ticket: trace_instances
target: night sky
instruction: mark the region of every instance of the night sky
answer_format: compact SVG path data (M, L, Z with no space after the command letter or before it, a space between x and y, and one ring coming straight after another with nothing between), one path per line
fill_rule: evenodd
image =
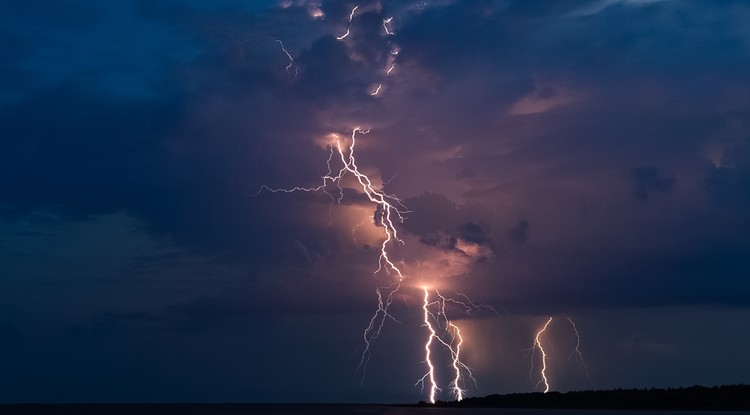
M416 383L425 373L422 285L493 307L464 315L453 303L447 314L465 335L462 356L479 381L468 389L469 396L538 390L539 353L531 354L535 331L554 316L546 337L549 382L554 390L750 383L750 56L750 6L746 1L634 0L377 1L273 0L28 0L0 4L0 402L416 402L427 397ZM347 140L356 126L371 132L357 136L357 165L375 184L403 201L405 221L394 224L404 244L389 244L388 253L405 275L365 368L359 367L365 330L378 305L378 254L384 235L379 211L350 177L341 182L343 199L334 204L325 192L273 193L262 188L317 187L326 171L332 136ZM444 357L437 373L446 400L451 374ZM575 336L567 317L577 324L586 371L575 357Z

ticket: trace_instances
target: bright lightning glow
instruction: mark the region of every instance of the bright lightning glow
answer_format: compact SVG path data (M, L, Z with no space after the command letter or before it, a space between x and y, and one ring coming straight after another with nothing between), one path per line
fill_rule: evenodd
M339 40L342 40L349 36L352 25L352 22L357 9L359 8L359 5L355 6L355 8L354 6L349 15L348 21L349 25L346 30L344 34L341 35L336 37L338 41Z
M388 25L393 19L393 17L388 17L390 18L383 19L383 27L385 31L386 35L390 36L394 35L394 31L393 33L389 28Z
M458 341L455 347L455 353L453 353L452 366L455 372L454 380L451 383L451 388L455 396L457 401L462 401L466 392L461 386L463 384L461 371L463 367L469 368L463 364L460 359L461 347L464 341L459 328L453 323L449 321L449 326L455 331L455 337ZM469 370L469 374L471 377L471 373Z
M358 368L363 371L362 382L365 378L373 342L379 337L387 320L398 321L390 312L395 296L401 289L405 276L389 255L394 243L405 244L399 237L395 222L404 222L404 216L408 211L399 198L384 191L385 184L376 185L369 176L359 169L355 156L356 139L370 131L356 126L351 131L350 140L335 134L329 134L327 142L329 153L326 164L327 170L318 185L310 187L272 188L264 184L253 197L265 190L271 192L323 192L331 198L329 213L330 220L335 204L341 204L344 197L344 180L347 186L352 186L352 178L356 180L355 188L365 195L375 208L372 219L376 228L383 228L377 268L373 274L377 281L375 289L377 307L363 333L364 346ZM457 293L462 299L456 299L442 295L438 290L423 286L423 326L427 328L428 336L424 345L425 361L428 370L416 384L428 389L429 402L435 403L441 389L438 385L434 356L450 357L450 366L453 372L449 386L451 395L458 401L465 399L468 385L479 386L472 371L461 359L465 340L458 325L448 318L446 303L452 311L459 310L471 316L485 308L498 314L492 307L478 302L472 302L465 294ZM371 90L370 95L377 96L382 93L384 84L396 68L396 60L400 49L387 40L391 46L390 55L384 65L385 77ZM345 32L335 38L341 41L350 36L354 18L360 6L352 7L348 17L348 26ZM289 60L286 69L287 73L295 66L294 59L281 40L275 39ZM391 28L392 16L381 20L386 36L394 36ZM365 222L361 222L352 229L352 237L356 240L356 230ZM541 332L537 334L537 343L543 354L539 339ZM546 361L542 374L546 368Z
M370 347L372 343L380 334L387 318L397 321L389 312L395 294L399 289L404 277L401 271L390 258L388 254L388 247L395 241L402 243L393 220L403 221L406 210L400 199L393 195L388 194L373 184L370 178L359 170L354 154L357 135L369 134L369 130L365 130L355 127L351 134L351 142L348 147L343 145L339 137L335 136L335 142L330 144L330 154L327 162L328 172L321 177L323 183L314 187L274 188L263 185L256 195L263 191L291 193L299 191L308 192L324 192L331 197L332 202L340 203L343 198L342 182L348 173L353 175L361 187L362 192L366 195L369 200L377 206L375 218L376 226L382 227L385 237L381 245L377 271L373 272L377 276L383 270L390 279L385 285L376 287L378 307L363 334L365 345L361 358L359 366L363 371L363 381L370 355ZM337 154L342 166L334 176L332 164L335 153ZM326 190L334 183L340 192L337 199Z
M350 24L352 22L356 11L359 7L359 5L357 5L351 10L348 21L349 21Z
M436 331L433 327L431 322L432 316L429 310L430 305L428 288L423 286L424 294L423 308L424 312L424 326L428 328L429 334L428 339L424 346L425 354L425 363L428 367L428 371L417 383L422 385L424 388L425 380L429 378L429 402L435 404L437 392L440 390L437 385L435 374L435 368L431 359L431 347L434 339L438 339Z
M428 328L429 335L424 345L425 355L424 361L429 370L416 382L423 388L429 379L429 398L431 403L435 402L437 392L441 390L437 385L435 373L435 366L432 360L433 348L436 342L449 352L451 361L451 366L454 372L453 378L449 385L452 394L457 401L463 400L466 394L466 378L470 379L476 388L479 384L473 375L471 368L462 361L461 354L464 341L460 328L447 317L446 304L450 303L458 305L470 314L480 308L471 302L465 303L442 295L438 290L434 290L437 300L430 301L429 287L423 286L424 295L423 308L424 312L423 321L423 326Z
M550 386L546 375L547 363L547 355L545 351L540 338L554 318L550 317L540 330L538 330L536 334L532 351L534 351L537 349L540 351L541 355L542 366L540 371L541 379L537 384L537 387L543 383L545 388L544 389L544 393L549 392ZM529 373L530 377L532 376L533 367L533 363L534 353L532 352L532 365L531 369Z

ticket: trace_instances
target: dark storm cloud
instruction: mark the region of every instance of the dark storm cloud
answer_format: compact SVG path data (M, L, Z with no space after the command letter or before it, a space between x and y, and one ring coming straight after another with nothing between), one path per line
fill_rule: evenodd
M369 228L380 213L346 181L340 205L323 193L257 193L261 187L318 186L329 154L320 141L334 133L347 139L357 124L372 131L357 140L358 166L403 200L409 214L397 227L408 244L392 246L394 258L406 267L442 270L458 257L460 266L443 281L449 288L520 314L600 313L602 308L724 305L747 308L749 295L750 111L748 5L740 0L713 4L689 1L506 1L382 2L382 10L365 3L353 19L350 37L340 42L353 2L322 1L323 18L312 17L313 3L297 2L284 9L272 2L126 1L128 13L111 3L31 2L3 5L0 20L0 125L0 247L2 283L0 331L0 342L21 344L34 336L52 345L61 326L70 329L56 354L34 348L45 360L30 370L11 364L7 383L18 397L69 350L84 355L75 339L85 338L96 359L81 372L96 375L113 350L129 362L145 357L159 376L144 369L121 377L159 379L203 391L204 381L237 370L234 358L255 359L233 340L270 355L289 354L286 372L300 373L296 382L317 388L309 366L329 361L301 348L293 326L315 336L303 338L309 347L343 355L351 352L313 341L355 339L374 308L378 242ZM268 391L250 370L227 379ZM413 294L406 289L397 308L413 319ZM262 370L281 386L288 381L269 359ZM197 356L206 369L172 375ZM392 14L395 36L386 37L381 20ZM6 360L29 361L19 345ZM397 59L393 74L384 76L388 59ZM370 89L382 81L385 92L374 98ZM391 340L403 347L414 333ZM160 353L145 351L155 338ZM294 59L291 63L277 41L281 40ZM287 327L284 320L310 318Z
M102 15L102 6L83 0L67 0L59 2L41 2L37 1L27 2L17 2L6 5L3 9L6 17L12 17L15 22L27 25L37 26L37 28L50 27L66 30L84 30L94 25Z
M303 52L300 57L300 61L304 68L300 85L300 90L307 99L329 105L336 103L344 103L368 98L367 89L370 80L364 77L368 74L367 66L352 60L349 55L346 46L341 42L337 41L334 36L326 36L317 40L312 44L310 49Z
M152 75L161 82L154 89L160 94L154 99L122 99L98 88L98 79L75 75L58 84L27 96L23 101L7 105L0 110L0 115L7 130L3 143L3 174L21 180L5 181L1 194L3 204L28 209L49 209L80 218L97 214L126 211L144 218L154 231L171 234L182 244L201 249L230 249L247 243L247 238L238 235L243 228L246 235L259 235L248 196L260 187L263 172L273 165L271 153L280 154L289 143L277 142L271 147L254 138L294 137L297 126L287 123L285 113L294 114L295 121L305 123L299 116L304 113L282 103L286 99L280 95L273 106L266 103L269 97L284 93L283 80L264 63L236 59L233 53L237 49L245 53L244 38L232 38L230 44L222 43L187 67L164 66L161 73ZM300 146L289 146L292 150L299 151Z
M745 139L739 143L731 145L724 151L719 166L711 166L705 176L704 182L707 190L716 201L722 204L736 205L745 208L750 202L750 139Z
M21 66L21 60L29 54L33 44L27 39L15 33L9 31L0 26L0 41L4 46L4 52L0 58L0 99L7 99L9 95L21 93L27 89L33 79L33 75L26 69Z
M73 325L70 329L71 333L78 336L95 336L108 337L114 335L121 335L130 331L143 329L144 325L152 327L162 319L155 315L144 312L134 312L130 313L114 312L109 311L97 315L87 322Z
M404 78L420 68L436 75L429 101L406 95L420 102L399 118L399 104L373 99L366 88L377 80L388 53L379 15L368 9L357 15L348 44L333 37L351 8L345 3L325 3L326 23L311 19L305 7L248 11L235 4L214 8L170 2L140 2L138 11L149 19L178 28L201 51L193 61L165 63L152 77L159 98L116 100L83 77L71 78L3 109L2 116L12 138L3 142L4 174L25 178L4 184L2 195L5 206L52 209L78 218L124 210L144 219L152 231L172 235L178 244L198 250L277 260L298 269L326 250L311 251L299 240L336 240L331 231L312 226L298 215L323 208L330 200L324 196L302 196L289 204L278 194L249 198L263 185L305 185L323 172L325 152L317 159L306 156L317 150L312 141L326 132L339 114L351 119L372 109L375 118L393 117L393 135L382 135L379 148L372 148L373 164L387 171L412 156L408 153L389 155L397 143L417 155L438 142L446 152L429 160L430 165L451 167L480 205L505 193L527 205L500 221L489 207L478 213L435 192L405 199L412 212L403 227L433 246L454 247L456 239L498 247L504 243L528 244L528 223L533 223L540 240L563 237L537 222L541 189L554 187L562 178L576 183L583 198L600 190L589 177L631 170L630 185L637 200L644 201L656 192L676 192L673 178L687 168L681 161L687 153L697 156L710 134L722 128L725 113L698 110L724 100L731 81L742 77L740 69L748 60L737 20L721 25L715 19L741 6L729 3L720 10L703 11L693 4L614 2L600 9L597 2L575 5L477 2L470 5L455 2L405 14L398 27ZM706 189L713 195L742 195L744 171L737 163L715 168L706 175ZM287 39L299 73L286 72L287 59L271 36ZM711 78L702 83L717 64L728 79ZM652 159L660 160L663 171L649 166ZM293 31L278 28L291 22L298 27ZM560 195L557 203L568 204L568 195ZM685 32L694 25L702 30Z
M472 180L477 178L477 176L475 172L471 169L467 167L465 167L460 171L456 173L456 178L460 180Z
M166 103L162 105L155 102L117 102L109 100L107 96L86 87L85 80L74 80L31 96L17 105L6 105L0 112L7 139L3 140L2 165L6 177L17 176L20 180L3 183L2 197L5 203L33 208L59 208L74 215L85 215L108 212L123 207L124 201L133 198L135 193L152 194L150 181L155 175L157 169L153 159L160 149L154 138L166 130L177 109Z
M435 231L445 231L458 227L460 223L457 206L449 199L443 195L432 193L425 193L417 197L406 199L404 202L412 212L408 220L404 223L404 227L408 230L418 235L423 235Z
M668 193L672 191L676 181L675 177L653 166L637 167L631 171L631 176L633 184L633 194L636 199L643 202L647 202L651 193L653 192Z
M526 243L529 239L530 233L530 223L526 220L519 220L516 226L513 227L509 232L509 236L512 241L518 244L522 244Z
M707 10L692 2L622 2L543 6L515 2L508 7L476 3L469 6L456 4L415 15L400 32L404 53L440 75L440 88L447 96L468 72L483 91L456 100L438 101L424 109L443 114L439 122L462 148L463 163L473 159L471 170L484 178L489 172L499 184L472 179L463 195L483 204L510 193L518 205L518 215L535 224L536 253L521 259L523 249L515 248L503 253L503 259L481 266L476 272L509 275L519 272L515 266L536 268L534 279L520 279L518 289L528 293L527 301L551 304L636 304L737 302L737 297L729 291L747 292L747 288L737 277L747 266L717 252L738 252L749 247L747 239L721 218L723 210L708 208L701 215L715 225L697 226L688 215L674 216L661 209L632 214L656 227L626 230L627 213L619 214L634 203L609 194L608 188L632 193L636 201L656 200L655 194L679 195L671 204L696 203L707 195L736 204L744 199L745 170L736 163L710 169L704 181L708 194L695 185L705 173L705 150L719 135L738 136L729 140L747 142L741 114L747 114L747 82L742 70L748 63L748 38L739 16L747 16L747 7L732 2ZM485 216L495 229L506 232L511 241L526 238L523 228ZM588 254L545 246L551 239L565 243L569 238L586 247ZM597 233L597 227L621 236L608 240L586 239ZM428 27L441 27L437 41L424 45ZM436 217L434 228L457 222L455 213L449 218ZM555 287L544 300L533 297L539 287ZM533 265L534 255L550 258L550 266ZM636 240L657 242L662 246L640 249ZM585 206L592 205L615 214L607 218ZM690 179L685 188L676 185L678 176ZM451 118L448 113L462 115L465 125ZM615 207L607 209L600 205L607 197ZM713 286L713 294L695 287L704 285ZM650 264L637 269L622 264ZM708 253L717 242L721 246L716 253ZM747 219L736 217L734 223L745 224ZM691 258L702 257L700 268ZM677 284L682 275L690 284ZM494 68L492 77L482 67ZM415 233L421 227L407 223ZM718 275L708 277L713 266ZM727 289L725 298L716 294Z

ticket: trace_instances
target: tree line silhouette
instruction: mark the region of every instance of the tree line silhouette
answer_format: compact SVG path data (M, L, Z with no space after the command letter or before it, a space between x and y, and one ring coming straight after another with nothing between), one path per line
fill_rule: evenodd
M643 409L662 410L726 410L741 411L750 410L750 385L740 384L708 387L700 386L682 387L678 388L620 389L592 391L550 392L546 393L536 392L531 393L495 394L483 397L467 398L461 401L439 401L434 405L445 407L478 407L568 409L616 409L639 410ZM420 405L430 405L420 401Z

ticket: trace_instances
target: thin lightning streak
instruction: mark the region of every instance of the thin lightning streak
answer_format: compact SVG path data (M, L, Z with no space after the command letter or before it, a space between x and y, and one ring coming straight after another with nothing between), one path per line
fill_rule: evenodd
M377 96L379 93L383 85L381 82L377 87L370 95L373 96Z
M473 382L477 387L477 381L474 377L470 368L465 364L461 360L460 354L462 345L464 340L458 327L448 319L445 310L445 303L448 301L462 305L466 308L466 304L452 299L448 299L435 290L436 294L440 299L439 305L440 307L439 316L443 318L447 327L451 328L453 332L449 332L452 339L451 343L449 344L439 339L442 344L450 351L452 359L452 364L455 374L454 380L450 384L452 392L458 401L462 401L466 392L461 386L464 384L463 377L464 372ZM453 343L457 338L457 343L454 348Z
M292 56L285 47L282 41L277 39L271 38L280 45L282 51L285 53L289 60L289 64L287 65L285 69L287 72L292 68L294 64L294 60ZM295 69L295 76L297 75L297 71Z
M537 388L540 384L544 383L545 386L544 393L547 393L550 389L548 380L546 375L547 361L547 355L545 351L541 342L541 337L554 318L550 317L541 329L537 331L534 342L533 351L539 349L542 359L542 365L540 373L542 379L537 383ZM532 351L532 368L529 373L530 377L532 376L533 366L533 359L534 355Z
M366 220L364 220L359 223L355 225L354 226L352 229L352 240L357 244L359 243L357 239L356 232L358 229L366 223Z
M352 28L352 22L357 9L359 8L359 5L356 5L351 11L348 19L349 25L346 30L344 34L341 35L336 37L337 40L342 40L349 36L351 28Z
M360 384L364 382L366 375L367 364L371 355L370 348L372 344L379 336L387 318L397 323L399 321L389 313L389 309L393 301L393 296L400 288L400 281L399 281L387 287L376 287L376 294L378 301L378 307L370 320L368 325L363 334L363 339L365 343L365 347L362 353L358 369L362 369L363 373ZM387 294L384 302L383 289Z
M449 326L455 330L455 336L458 340L458 341L455 347L455 353L452 353L453 355L452 365L454 369L455 373L454 379L451 383L451 387L457 401L463 400L466 391L461 388L462 382L461 368L469 369L460 360L461 347L464 341L459 328L453 322L448 322ZM469 376L473 377L469 370ZM476 379L474 379L475 383Z
M500 315L496 309L484 303L476 301L471 300L468 296L462 293L458 292L457 294L465 299L466 302L460 301L450 298L447 299L447 300L464 308L467 315L471 315L475 311L483 309L488 310L492 312L499 317Z
M580 350L580 345L581 341L580 334L574 321L571 318L567 317L566 318L570 323L573 329L576 342L575 348L573 353L575 354L577 360L585 375L589 381L591 380L589 376L588 370L584 360L582 352Z

